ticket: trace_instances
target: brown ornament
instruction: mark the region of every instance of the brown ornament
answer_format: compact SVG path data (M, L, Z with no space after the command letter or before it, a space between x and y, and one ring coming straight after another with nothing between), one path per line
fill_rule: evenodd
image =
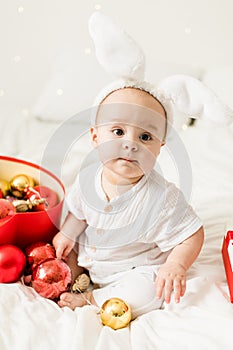
M28 187L33 187L35 183L34 182L33 178L25 174L20 174L13 177L10 182L11 190L11 192L15 197L19 198L23 198L25 189Z
M17 199L19 200L14 200L12 203L14 206L16 210L16 212L26 212L33 209L33 207L35 207L46 202L46 199L44 198L43 198L36 200L32 201L28 200L23 200Z
M79 275L74 282L72 286L72 292L84 292L88 287L90 283L90 279L89 276L83 273L84 274Z
M100 312L100 316L103 324L110 327L115 330L126 327L129 323L130 322L132 317L131 313L131 309L129 305L126 302L119 298L112 298L108 300L102 305Z

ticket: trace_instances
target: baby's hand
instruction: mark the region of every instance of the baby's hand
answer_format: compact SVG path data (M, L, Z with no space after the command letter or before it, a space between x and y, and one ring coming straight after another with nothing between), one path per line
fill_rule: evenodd
M180 298L184 295L186 287L186 270L181 264L174 262L167 262L160 267L155 283L156 287L156 296L159 300L161 298L164 290L165 303L170 303L172 291L174 290L174 298L176 303L180 303Z
M75 244L75 241L71 239L70 239L61 232L58 232L53 239L53 244L55 248L57 258L66 260L67 257L73 248Z

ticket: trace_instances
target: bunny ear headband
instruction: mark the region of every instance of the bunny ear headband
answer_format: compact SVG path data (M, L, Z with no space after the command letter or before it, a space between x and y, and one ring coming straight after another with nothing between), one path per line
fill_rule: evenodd
M163 106L166 111L168 121L172 123L174 111L176 109L183 113L194 118L207 119L220 124L230 124L233 120L233 111L227 106L222 103L214 93L198 80L190 76L184 75L173 75L162 80L156 86L144 81L145 69L145 60L144 53L134 40L116 23L111 19L100 12L96 12L90 17L89 24L89 31L95 46L97 59L107 72L114 76L117 80L103 89L96 98L95 105L98 106L108 94L121 88L131 87L146 91L156 98ZM95 116L92 122L95 123Z

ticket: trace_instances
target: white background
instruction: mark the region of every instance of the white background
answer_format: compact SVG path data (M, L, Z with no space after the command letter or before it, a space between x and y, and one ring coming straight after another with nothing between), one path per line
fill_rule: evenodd
M232 0L119 0L115 1L107 0L94 1L87 0L0 0L0 45L1 49L0 60L0 118L20 118L29 116L41 92L49 79L60 70L68 69L70 62L63 57L60 67L55 66L58 57L68 50L72 57L72 50L78 52L78 59L74 55L71 65L73 70L76 64L80 66L83 73L79 83L84 86L83 93L88 95L88 86L95 84L93 92L105 84L106 78L103 71L95 60L93 51L93 47L87 28L88 18L95 9L99 9L122 23L125 28L138 42L145 51L148 63L149 72L159 72L161 62L188 65L193 68L202 70L209 66L228 65L233 62L233 23L232 19L233 5ZM54 98L60 99L59 91L66 92L61 80L54 89ZM93 66L99 73L93 80L89 73L91 65L93 73Z

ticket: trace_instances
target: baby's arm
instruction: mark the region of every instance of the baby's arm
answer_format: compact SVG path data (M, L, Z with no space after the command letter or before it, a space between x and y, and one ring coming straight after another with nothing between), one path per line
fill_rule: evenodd
M184 295L186 287L186 272L196 259L202 247L204 238L204 232L202 226L199 230L190 237L175 247L169 255L165 263L161 267L158 272L156 280L156 295L159 300L162 296L163 291L164 289L165 302L170 303L172 290L174 290L174 298L177 303L180 301L180 297Z
M84 220L80 220L76 218L73 214L69 212L67 215L63 225L62 226L60 232L57 233L53 239L53 244L55 248L56 252L56 256L61 259L66 259L69 254L73 248L74 247L76 238L84 231L87 226L86 222Z

